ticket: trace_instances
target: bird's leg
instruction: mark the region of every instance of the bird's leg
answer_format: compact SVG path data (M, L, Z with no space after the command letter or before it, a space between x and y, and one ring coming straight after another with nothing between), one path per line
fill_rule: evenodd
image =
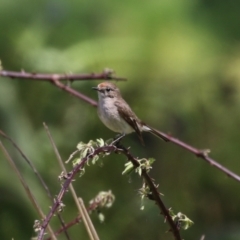
M118 145L119 144L121 139L125 136L125 133L121 133L123 134L119 134L115 136L112 143L110 144L113 145L115 145L113 144Z

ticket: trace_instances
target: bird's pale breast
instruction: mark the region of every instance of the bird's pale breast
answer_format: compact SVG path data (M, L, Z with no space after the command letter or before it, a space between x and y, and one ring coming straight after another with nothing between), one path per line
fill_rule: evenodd
M99 103L98 108L98 113L99 117L104 124L104 125L110 129L115 132L128 134L134 131L132 127L119 115L118 110L114 103L114 102L111 98L107 99L107 98L101 103Z

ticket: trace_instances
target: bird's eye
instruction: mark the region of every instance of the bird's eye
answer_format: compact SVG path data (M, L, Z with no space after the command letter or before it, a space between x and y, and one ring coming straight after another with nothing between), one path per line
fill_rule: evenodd
M111 90L111 88L107 87L106 90L108 92L112 91Z

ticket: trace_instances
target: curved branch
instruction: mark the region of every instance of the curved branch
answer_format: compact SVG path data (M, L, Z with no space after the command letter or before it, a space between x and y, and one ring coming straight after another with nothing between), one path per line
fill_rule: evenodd
M129 161L131 161L136 169L139 165L137 158L136 158L130 153L128 149L127 149L122 146L118 147L113 145L107 145L109 146L100 147L96 149L86 157L82 158L80 163L75 166L71 172L67 175L68 177L65 181L50 211L47 216L44 220L40 229L37 240L42 240L44 235L45 230L52 217L57 210L65 193L66 193L69 186L74 177L79 171L85 165L88 160L93 158L94 156L104 152L112 153L113 152L118 152L123 154L128 157ZM165 206L161 199L158 191L156 186L151 178L143 168L142 175L150 189L152 193L154 199L161 212L169 225L172 233L176 240L181 240L179 230L177 226L170 215L168 210Z
M160 194L157 188L158 188L154 183L152 178L149 175L145 169L142 170L142 175L150 189L152 194L153 200L154 200L164 216L164 217L170 226L171 231L173 234L176 240L180 240L183 238L181 238L179 230L177 226L173 220L169 213L169 211L164 204L161 198L160 199ZM129 150L122 146L121 145L121 149L123 153L124 154L128 157L129 161L131 161L135 168L139 167L140 165L138 161L129 151Z
M96 155L102 152L111 152L115 151L116 147L114 146L104 146L106 147L101 147L95 150L94 152L83 158L82 158L81 162L74 167L72 171L68 174L68 178L65 181L50 211L44 220L41 227L41 230L39 231L37 240L42 240L44 236L45 229L46 229L52 217L57 210L61 203L61 201L68 188L74 177L85 164L88 160L93 158Z
M27 157L16 143L4 132L0 129L0 136L2 136L6 139L10 141L14 147L20 154L27 163L31 168L36 175L39 180L41 184L45 190L48 196L51 200L53 203L53 197L47 185L44 181L42 177L37 170L31 160ZM65 227L64 221L59 213L57 215L62 226L63 230L65 233L67 239L70 240L70 237Z
M95 107L97 106L97 102L83 94L73 89L72 88L61 83L60 80L75 80L79 79L82 80L86 79L90 80L95 79L105 79L126 80L123 78L115 77L117 78L112 77L112 71L108 70L100 74L82 74L78 75L64 74L63 75L57 74L38 74L32 73L18 72L6 71L2 70L0 73L0 76L15 78L20 78L38 80L44 80L49 81L57 87L86 102ZM208 156L208 151L204 150L200 150L177 139L167 134L160 132L155 129L162 137L168 141L173 143L203 159L216 168L223 172L228 176L240 182L240 176L231 171L217 162L213 159Z

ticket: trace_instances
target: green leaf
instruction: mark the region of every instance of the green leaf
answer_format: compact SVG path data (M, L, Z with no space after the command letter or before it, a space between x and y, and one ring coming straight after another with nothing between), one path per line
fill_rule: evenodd
M123 172L122 171L122 175L130 173L133 169L134 167L132 163L133 162L128 162L125 164L125 168Z

